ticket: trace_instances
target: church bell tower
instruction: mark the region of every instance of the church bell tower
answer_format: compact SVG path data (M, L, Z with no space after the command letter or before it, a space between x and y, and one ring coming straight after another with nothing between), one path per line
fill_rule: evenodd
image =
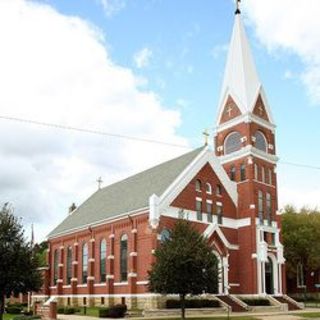
M231 180L237 184L238 194L238 215L236 219L250 221L250 226L241 229L238 234L239 244L239 267L238 274L240 286L239 293L247 294L251 293L262 294L281 294L283 290L283 249L280 236L280 219L276 214L278 205L277 194L277 183L276 166L278 159L276 155L275 138L275 126L271 110L263 87L258 75L245 30L241 18L241 12L237 5L232 36L229 49L218 110L215 139L215 153Z

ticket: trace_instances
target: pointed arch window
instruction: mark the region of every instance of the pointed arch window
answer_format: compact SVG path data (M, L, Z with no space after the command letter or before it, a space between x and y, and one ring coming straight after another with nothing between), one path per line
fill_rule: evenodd
M256 148L262 151L267 152L267 140L265 136L261 131L257 131L255 134L255 148Z
M256 164L254 164L254 179L257 180L258 180L258 165Z
M67 249L66 267L66 279L67 285L69 285L71 284L72 272L72 248L69 246Z
M231 133L226 137L224 145L225 155L230 154L237 151L241 149L242 145L241 140L241 134L238 132L236 131Z
M127 281L128 267L128 238L126 234L125 234L121 236L120 243L120 278L121 282L123 282Z
M100 243L100 282L105 282L106 280L106 264L107 248L107 244L105 239L102 239Z
M266 174L265 169L263 166L261 169L261 180L264 184L266 181Z
M57 249L54 252L54 278L53 276L54 280L54 285L58 284L57 283L58 277L59 256L59 253Z
M264 215L263 194L263 193L260 189L258 192L258 216L260 224L263 224Z
M231 166L230 171L230 180L235 181L236 179L236 170L235 166Z
M201 192L201 189L202 185L201 180L197 179L195 184L195 188L197 192Z
M87 243L84 243L82 247L82 282L83 284L87 283L88 271L88 247Z
M244 163L242 165L241 163L240 171L240 175L241 181L247 180L246 179L246 167Z
M272 194L268 193L266 195L266 211L268 224L271 225L272 219L272 202L271 195Z
M167 229L163 229L160 234L160 242L163 243L170 239L170 231Z
M210 183L206 183L206 193L208 194L212 194L212 187Z

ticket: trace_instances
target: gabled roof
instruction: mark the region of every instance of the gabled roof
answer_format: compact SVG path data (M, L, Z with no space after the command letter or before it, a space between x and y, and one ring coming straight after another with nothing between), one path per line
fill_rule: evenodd
M126 213L149 207L149 197L153 194L161 196L176 179L181 173L206 147L201 147L172 160L168 161L123 180L101 189L96 192L51 232L47 237L51 238L70 231L83 228Z
M232 36L230 44L221 93L217 123L219 125L222 114L228 97L231 96L243 114L252 112L254 108L259 95L260 93L264 101L270 122L273 123L271 111L266 100L263 88L257 72L254 60L251 51L248 39L241 18L241 14L235 15L235 19Z

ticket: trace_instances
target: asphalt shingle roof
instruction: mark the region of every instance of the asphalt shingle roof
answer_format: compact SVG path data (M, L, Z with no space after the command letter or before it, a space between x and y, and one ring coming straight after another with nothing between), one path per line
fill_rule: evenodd
M108 186L101 189L96 192L81 205L77 209L73 214L65 218L63 222L56 227L48 236L49 238L54 237L62 233L67 233L72 230L84 227L124 213L148 207L149 205L149 198L153 193L160 197L166 189L170 186L179 175L196 157L205 147L201 147L172 160L168 161L149 169Z

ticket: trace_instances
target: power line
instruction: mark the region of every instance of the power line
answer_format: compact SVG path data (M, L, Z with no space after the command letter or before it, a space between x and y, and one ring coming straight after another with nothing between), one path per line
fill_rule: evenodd
M35 125L42 126L59 129L79 132L105 136L116 138L136 141L150 143L154 143L168 146L181 148L190 149L190 147L183 145L171 143L159 140L150 139L138 137L119 134L112 133L99 130L89 129L70 126L59 124L52 123L33 120L16 117L0 115L0 119ZM279 164L285 165L316 170L320 170L320 167L306 164L296 163L284 161L279 160Z
M44 126L52 128L67 130L98 135L107 136L115 138L124 139L143 142L151 143L155 143L169 146L183 148L190 149L190 147L183 145L171 143L163 141L144 138L125 135L112 133L98 130L83 128L76 127L58 124L39 121L8 116L4 116L0 115L0 119L4 120L8 120L17 122L31 124L40 126Z

